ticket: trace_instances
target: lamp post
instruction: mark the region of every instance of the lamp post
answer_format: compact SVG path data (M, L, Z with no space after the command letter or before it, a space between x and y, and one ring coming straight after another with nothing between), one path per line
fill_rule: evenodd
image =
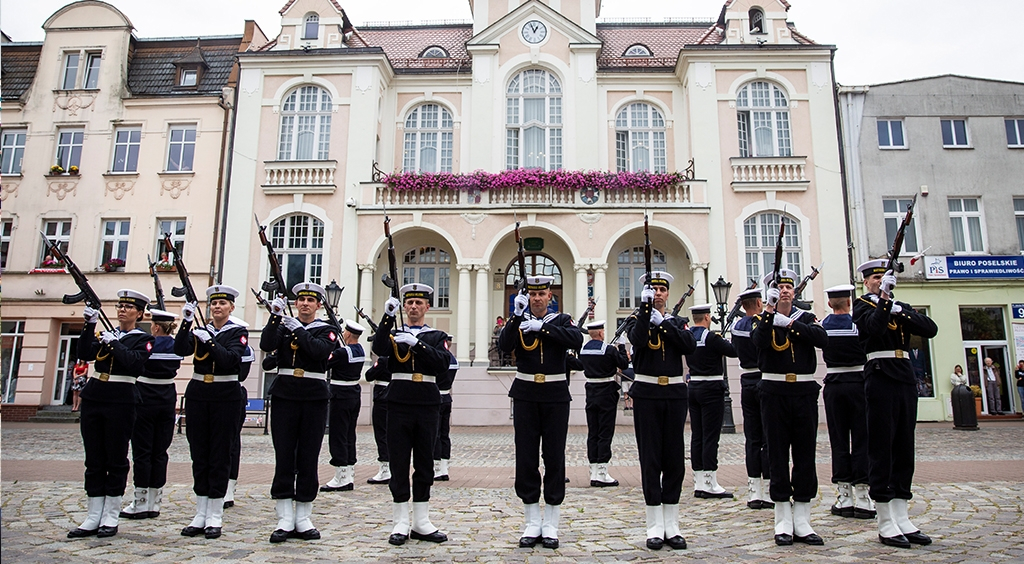
M325 287L327 301L336 312L344 289L338 285L334 279L332 279L331 283Z
M727 306L732 283L727 281L720 275L719 279L711 285L718 309L718 315L716 320L719 324L721 328L721 334L724 338L725 330L725 320L728 313L726 307ZM725 382L725 403L722 427L722 433L731 434L736 432L732 410L732 402L729 390L727 367L727 359L724 355L722 359L723 379Z

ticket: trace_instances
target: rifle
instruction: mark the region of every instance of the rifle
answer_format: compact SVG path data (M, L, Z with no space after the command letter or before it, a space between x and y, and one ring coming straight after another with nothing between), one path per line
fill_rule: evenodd
M518 290L520 294L526 293L527 280L524 243L520 233L520 223L514 210L514 219L515 223L514 232L515 238L517 245L517 260L519 272L519 277L515 282L515 286Z
M652 255L651 242L649 236L649 229L648 216L645 210L644 221L644 231L645 245L644 249L645 267L645 286L649 286L651 284L652 276Z
M198 298L190 281L187 269L179 252L172 242L170 233L165 233L163 241L166 251L171 254L182 286L180 287L172 287L171 294L176 297L185 297L187 302L198 304ZM207 323L201 309L197 307L196 314L202 326L206 326Z
M155 291L155 296L158 309L166 311L164 294L160 280L155 268L156 263L152 261L150 256L147 254L147 261L149 265L149 272L153 279Z
M785 219L783 215L780 215L780 227L776 245L775 256L775 261L773 271L773 277L770 283L777 286L781 268L782 268L783 250L783 246L785 231Z
M886 267L886 271L903 272L904 266L898 259L903 245L906 229L913 218L913 209L916 204L917 195L915 194L911 202L908 206L905 216L894 238L893 245L888 254L888 262Z
M361 307L353 306L357 314L360 318L368 323L374 333L378 332L378 325L365 313Z
M396 254L390 227L390 218L386 212L386 202L384 205L384 212L385 218L383 223L384 233L388 241L388 247L389 273L382 275L382 281L384 285L390 288L392 297L401 301L399 283L397 279L397 267ZM399 330L403 330L405 326L401 303L398 308L399 320Z
M688 291L684 293L673 307L671 311L671 316L677 316L686 299L693 294L695 290L694 286L688 284Z
M593 311L596 305L598 298L594 298L589 301L589 305L577 322L577 326L581 331L585 332L584 323Z
M794 295L798 300L800 297L809 282L815 279L824 265L824 261L816 268L811 265L812 272L804 277L799 284L794 290Z
M266 301L266 300L258 291L253 288L250 288L257 301L258 304L266 308L268 312L272 312L272 308L270 303Z
M101 301L89 283L87 278L77 265L72 261L70 257L55 244L49 240L45 233L40 232L51 255L57 260L63 263L68 273L71 274L80 292L72 295L67 294L62 297L62 303L70 305L83 301L90 307L98 311L100 320L107 331L113 331L113 326L103 310Z
M276 253L272 244L268 239L265 233L266 227L259 223L258 217L254 212L254 218L257 224L260 241L261 245L266 248L271 271L272 281L265 281L262 285L263 290L269 292L273 292L277 295L284 295L288 300L287 304L289 316L293 315L290 303L297 298L290 288L288 288Z
M325 295L322 300L325 310L330 321L336 328L340 334L343 330L342 326L338 319L332 306L328 303ZM336 284L336 280L332 280L332 284ZM344 287L342 287L342 292L344 291Z
M726 318L722 326L723 328L723 333L728 330L733 320L738 316L742 299L738 296L736 299L733 307ZM753 289L757 287L757 281L752 279L750 284L745 290L749 290Z

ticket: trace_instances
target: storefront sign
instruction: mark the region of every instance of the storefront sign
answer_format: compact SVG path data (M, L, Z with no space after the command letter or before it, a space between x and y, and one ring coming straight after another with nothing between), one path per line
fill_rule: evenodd
M1013 303L1012 306L1012 319L1019 319L1024 320L1024 303Z
M1024 278L1024 256L926 256L924 260L926 279L957 279Z

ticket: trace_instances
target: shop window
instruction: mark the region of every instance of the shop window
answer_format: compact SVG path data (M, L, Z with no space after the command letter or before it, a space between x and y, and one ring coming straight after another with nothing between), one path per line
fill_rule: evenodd
M23 343L25 322L5 320L0 325L2 332L0 338L2 345L0 352L0 393L3 403L10 403L14 401L17 383L20 359Z

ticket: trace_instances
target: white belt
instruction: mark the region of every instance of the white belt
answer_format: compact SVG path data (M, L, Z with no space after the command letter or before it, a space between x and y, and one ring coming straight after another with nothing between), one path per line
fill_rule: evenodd
M857 365L859 366L839 367L831 367L827 369L827 373L831 374L848 373L857 372L861 372L865 369L863 365Z
M672 384L684 384L686 379L682 376L654 376L638 374L634 374L634 382L639 382L659 385L662 386L666 386Z
M751 370L741 367L741 369L745 371L741 373L741 377L747 376L758 375L761 373L756 369Z
M887 351L878 351L869 353L866 355L868 360L880 359L885 358L905 359L909 360L909 353L898 348L897 350Z
M436 378L435 376L418 373L392 373L392 381L397 380L403 380L415 382L421 382L436 383Z
M451 394L451 390L449 389L447 390L440 390L440 394L443 395L449 395Z
M336 380L331 380L330 383L331 385L344 386L356 386L360 384L359 380L354 381Z
M136 380L136 377L117 375L111 375L108 373L97 373L92 376L92 378L105 382L112 382L134 384Z
M518 372L516 374L516 378L520 380L537 383L557 382L566 380L565 374L543 374L539 373L535 374L529 374Z
M784 382L792 383L797 382L805 382L814 381L814 374L797 374L791 373L783 374L762 372L762 379L764 380Z
M170 385L174 384L174 379L160 379L143 376L137 378L137 382L141 383L153 385Z
M723 375L691 375L690 381L723 381Z
M193 380L200 381L204 383L209 383L238 382L238 374L224 375L219 375L195 373L191 376Z
M613 382L615 377L602 377L600 378L587 378L585 383L600 383Z
M281 375L287 375L299 378L308 378L327 381L327 377L326 373L310 372L300 368L282 368L277 372Z

